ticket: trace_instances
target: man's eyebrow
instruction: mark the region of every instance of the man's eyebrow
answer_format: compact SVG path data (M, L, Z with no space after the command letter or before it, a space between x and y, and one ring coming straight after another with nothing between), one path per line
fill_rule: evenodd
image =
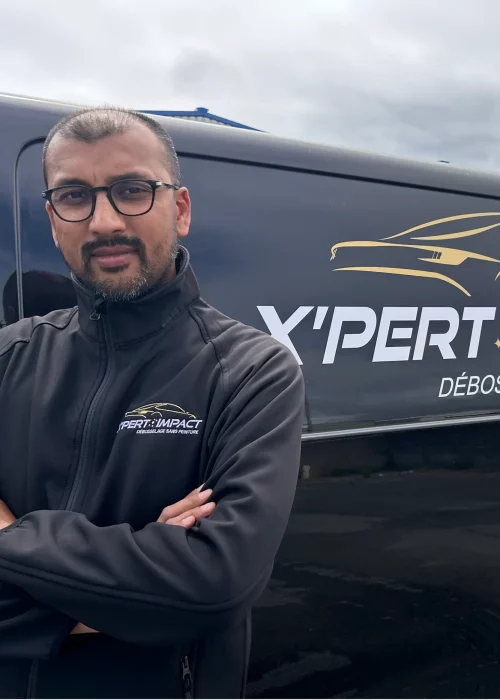
M65 178L58 179L56 178L54 187L58 187L70 185L79 185L88 187L92 187L89 183L83 179L75 177L63 177Z
M106 184L109 185L120 180L133 179L156 179L147 177L145 174L137 171L131 171L129 172L121 173L118 175L112 175L105 179ZM76 177L65 177L59 180L56 177L56 182L55 187L74 185L92 187L90 183L84 179Z
M142 179L140 180L149 179L156 179L146 176L144 172L134 171L122 173L118 175L114 175L109 177L104 181L108 184L122 180L131 179Z

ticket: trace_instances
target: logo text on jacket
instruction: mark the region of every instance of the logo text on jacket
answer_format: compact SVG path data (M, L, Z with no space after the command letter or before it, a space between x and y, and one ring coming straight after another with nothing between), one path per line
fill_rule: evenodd
M134 430L135 434L176 434L197 435L199 432L199 426L204 422L191 413L186 411L177 405L169 403L162 403L156 402L128 411L119 425L118 432L125 430Z

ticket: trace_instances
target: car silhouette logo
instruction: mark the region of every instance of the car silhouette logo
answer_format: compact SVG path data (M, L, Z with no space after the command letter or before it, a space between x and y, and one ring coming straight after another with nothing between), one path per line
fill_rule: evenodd
M497 280L500 275L500 259L477 251L481 247L485 233L500 226L500 212L482 212L447 217L421 224L391 236L377 240L356 240L339 242L331 247L331 261L337 262L334 271L367 272L411 277L432 278L453 286L469 297L471 293L465 285L469 286L470 274L467 280L459 279L460 265L473 260L485 265L485 275L491 274L491 279ZM442 233L443 227L452 222L460 222L470 219L478 219L476 223L483 223L489 217L495 217L496 223L460 230L454 230L450 233Z
M171 403L152 403L147 405L146 405L130 411L125 414L125 418L161 418L168 414L182 415L183 416L190 419L196 419L195 415L186 411L179 406Z

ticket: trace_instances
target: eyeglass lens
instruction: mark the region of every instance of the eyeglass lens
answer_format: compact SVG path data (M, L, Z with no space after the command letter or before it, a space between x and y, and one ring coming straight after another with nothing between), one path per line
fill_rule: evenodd
M139 215L147 212L151 206L154 193L153 187L149 183L138 180L129 180L115 182L109 189L110 196L117 210L124 215ZM82 221L89 217L92 210L92 194L90 188L77 185L71 185L56 189L52 195L52 205L59 216L67 221Z

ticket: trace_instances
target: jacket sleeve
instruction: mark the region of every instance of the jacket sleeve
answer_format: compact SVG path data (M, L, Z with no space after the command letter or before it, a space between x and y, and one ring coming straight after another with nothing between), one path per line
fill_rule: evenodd
M304 398L304 384L300 368L288 350L268 338L254 351L260 362L248 363L249 352L242 352L236 380L232 382L230 369L221 373L226 383L221 411L210 435L210 454L205 487L214 489L215 512L190 530L154 522L135 532L127 523L98 528L82 514L66 511L37 511L28 514L0 532L0 581L20 586L39 601L91 627L116 638L139 644L160 644L197 638L232 625L244 617L266 586L289 517L298 478Z
M71 619L62 613L51 609L32 599L24 590L0 582L0 659L46 659L55 656L77 622Z
M21 588L0 582L0 659L10 658L43 659L55 656L77 622L60 612L50 608L33 599ZM12 352L18 338L22 341L26 341L30 331L27 321L14 327L10 326L1 330L0 355L0 383L8 367ZM0 470L4 466L0 455Z

